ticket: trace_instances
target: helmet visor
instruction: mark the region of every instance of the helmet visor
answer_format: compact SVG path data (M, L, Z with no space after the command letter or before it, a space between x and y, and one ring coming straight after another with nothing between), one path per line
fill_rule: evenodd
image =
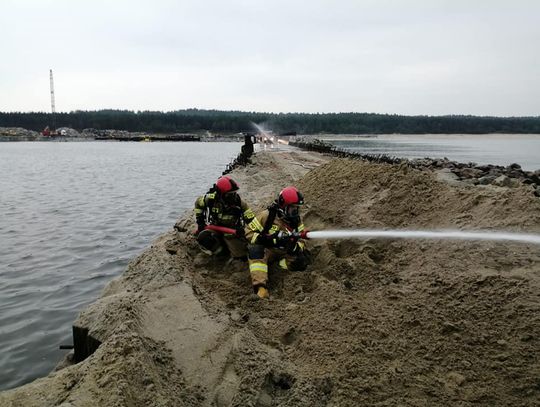
M285 209L285 214L286 216L291 218L298 217L300 212L300 208L299 205L288 205Z

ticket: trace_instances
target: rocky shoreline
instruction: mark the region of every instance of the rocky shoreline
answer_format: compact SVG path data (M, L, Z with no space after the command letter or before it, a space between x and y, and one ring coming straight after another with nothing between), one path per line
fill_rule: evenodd
M539 398L540 324L538 289L540 285L540 255L536 246L515 243L369 240L310 241L314 262L308 273L270 273L271 300L261 301L251 293L247 265L234 265L202 255L191 234L194 224L192 213L185 213L176 224L130 264L121 276L109 283L98 300L81 312L74 326L86 335L87 354L82 361L62 368L27 385L0 393L1 406L310 406L405 405L428 406L467 405L483 406L536 405ZM540 201L531 194L530 186L477 185L446 180L429 168L415 168L401 163L373 162L293 149L256 153L247 166L236 166L230 173L241 186L241 193L255 211L263 209L283 186L296 184L305 194L304 223L312 230L351 228L445 228L503 230L540 233Z
M21 128L9 127L0 127L0 142L3 141L173 141L180 142L191 141L214 142L238 142L243 141L244 135L225 135L205 133L205 134L178 133L164 134L156 134L145 132L131 132L123 130L113 130L111 129L101 130L90 128L84 129L80 132L74 129L66 127L57 128L57 134L50 136L45 136L38 132Z
M530 185L532 192L540 198L540 169L533 171L524 171L519 164L513 163L508 166L492 165L479 165L475 163L462 163L445 158L441 159L424 158L420 159L409 159L392 157L385 155L374 155L351 152L337 147L329 143L315 139L307 141L300 139L289 144L306 150L329 154L336 157L358 159L374 162L382 162L408 166L416 169L438 171L448 174L448 178L467 182L476 185L490 185L509 187L516 187L521 184Z

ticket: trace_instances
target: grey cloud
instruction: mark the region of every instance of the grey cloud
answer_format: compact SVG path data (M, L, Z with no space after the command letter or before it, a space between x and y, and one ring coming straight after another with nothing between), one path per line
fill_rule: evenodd
M534 1L325 1L216 1L66 1L8 0L3 4L0 19L0 56L0 110L48 110L48 69L52 67L56 74L58 106L60 110L118 108L171 110L190 107L274 111L367 111L412 114L452 114L538 115L540 57L536 49L540 39L540 26L537 22L540 4Z

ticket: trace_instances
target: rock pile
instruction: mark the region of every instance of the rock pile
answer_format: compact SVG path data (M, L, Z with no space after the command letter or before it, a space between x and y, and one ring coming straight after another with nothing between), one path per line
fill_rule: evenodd
M22 140L29 141L37 139L41 136L38 132L22 128L14 127L0 127L0 140L5 139L11 141Z
M486 185L490 184L498 186L514 188L522 184L531 185L535 195L540 197L540 170L532 171L524 171L519 164L515 163L506 166L494 165L490 164L486 165L479 165L475 163L460 163L455 161L451 161L446 158L442 159L433 159L426 158L422 159L408 160L409 165L415 168L442 169L449 169L460 180L468 182L475 185Z
M79 132L72 128L66 127L62 127L57 129L58 134L62 136L69 137L74 137L78 138L82 136L81 135Z
M142 133L132 133L128 131L122 130L116 130L112 129L102 130L91 128L87 128L82 130L82 134L89 137L93 137L96 139L125 139L127 140L134 136L139 136L143 137L145 135Z

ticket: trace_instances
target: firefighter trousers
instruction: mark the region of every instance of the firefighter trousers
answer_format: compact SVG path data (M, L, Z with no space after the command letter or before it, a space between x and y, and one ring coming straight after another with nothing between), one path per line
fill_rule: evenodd
M224 248L228 249L231 257L236 258L245 258L247 255L247 242L245 238L240 238L233 235L224 235L214 231L203 231L197 239L202 248L210 251L215 254L222 253ZM202 233L207 233L203 240L201 237Z
M227 235L223 235L223 239L226 245L229 250L231 257L238 258L247 256L247 240L233 236Z
M288 253L284 250L276 248L266 248L261 245L248 245L248 249L249 269L254 290L260 286L266 286L268 279L268 265L277 261L279 269L283 270L298 271L304 271L310 263L310 260L307 251L300 251L294 254Z

